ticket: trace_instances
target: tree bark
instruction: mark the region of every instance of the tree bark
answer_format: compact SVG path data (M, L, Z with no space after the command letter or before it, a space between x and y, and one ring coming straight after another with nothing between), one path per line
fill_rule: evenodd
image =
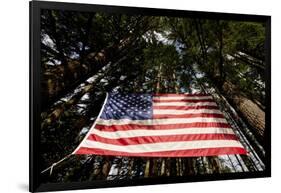
M246 120L249 125L250 125L252 129L254 129L253 133L255 133L257 138L261 140L262 139L263 139L265 127L265 112L256 104L251 100L244 96L238 89L235 85L228 81L226 81L223 85L223 93L224 91L226 97L237 107L237 109L242 115Z
M92 90L97 82L104 77L104 72L105 74L109 67L106 68L95 75L96 76L94 82L90 83L87 84L82 87L79 92L74 95L67 101L63 103L58 105L52 109L52 110L44 120L42 123L42 128L43 128L45 124L50 124L63 114L64 111L74 105L80 100L83 95ZM124 61L128 57L124 56L115 63L110 65L111 68L118 65L120 63Z

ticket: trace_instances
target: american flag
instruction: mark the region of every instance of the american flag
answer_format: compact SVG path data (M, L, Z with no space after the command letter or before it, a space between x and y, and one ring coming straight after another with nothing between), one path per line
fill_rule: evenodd
M245 154L247 153L230 126L210 94L126 94L113 92L108 93L103 106L95 122L83 140L72 154L90 154L103 155L126 156L166 157L182 157L205 156L211 156L225 154Z

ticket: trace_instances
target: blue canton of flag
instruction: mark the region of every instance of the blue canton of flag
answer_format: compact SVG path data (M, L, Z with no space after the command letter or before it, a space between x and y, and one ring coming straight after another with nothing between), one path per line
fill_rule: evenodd
M104 107L104 111L102 113L100 118L105 119L121 119L140 120L151 119L153 114L152 104L152 100L153 98L151 94L127 94L113 93L109 93L107 101Z

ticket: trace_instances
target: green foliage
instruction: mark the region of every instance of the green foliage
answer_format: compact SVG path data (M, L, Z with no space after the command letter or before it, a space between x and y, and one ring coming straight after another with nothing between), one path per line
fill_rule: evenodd
M221 20L173 18L168 20L168 22L171 27L171 33L170 38L174 40L179 40L184 46L185 62L189 64L199 64L200 69L208 75L218 87L222 86L224 81L229 80L233 82L248 98L259 101L259 103L264 104L265 92L265 88L264 84L265 80L265 64L264 60L265 54L264 46L265 42L265 28L263 23L251 22L225 21Z
M229 22L230 27L230 31L228 31L229 35L229 38L225 41L227 41L229 47L229 51L235 52L236 51L240 51L250 55L251 56L261 60L264 60L265 52L264 53L265 33L265 28L263 24L262 23L246 22L236 22L232 21L234 22Z

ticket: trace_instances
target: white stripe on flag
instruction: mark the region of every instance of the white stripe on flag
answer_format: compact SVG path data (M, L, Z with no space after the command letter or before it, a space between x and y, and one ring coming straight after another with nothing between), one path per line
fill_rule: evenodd
M185 150L197 149L208 148L213 148L232 147L236 147L243 148L243 147L239 141L233 140L206 140L190 141L172 142L154 143L150 144L128 145L124 146L108 144L89 140L85 140L82 146L82 147L95 148L121 152L136 153L156 152L163 151Z
M227 123L226 119L222 118L215 118L211 117L209 118L195 117L197 118L177 119L179 118L161 119L154 119L140 120L122 119L118 120L110 119L107 120L103 119L98 119L96 122L96 124L109 126L114 125L136 124L141 125L154 125L173 124L181 124L199 122L204 123L209 122L222 123Z
M214 109L197 109L181 110L165 109L153 109L153 115L158 115L167 114L172 115L189 114L199 114L203 113L218 114L222 114L220 110Z
M216 106L218 105L214 102L200 102L196 103L184 102L163 102L155 103L154 101L153 106Z
M134 129L122 131L113 131L115 132L109 131L103 131L96 129L94 129L89 133L97 135L101 137L112 139L127 138L133 137L150 136L163 136L167 135L196 134L235 134L231 128L225 128L209 127L206 127L202 128L190 128L172 129L154 130L138 129Z

